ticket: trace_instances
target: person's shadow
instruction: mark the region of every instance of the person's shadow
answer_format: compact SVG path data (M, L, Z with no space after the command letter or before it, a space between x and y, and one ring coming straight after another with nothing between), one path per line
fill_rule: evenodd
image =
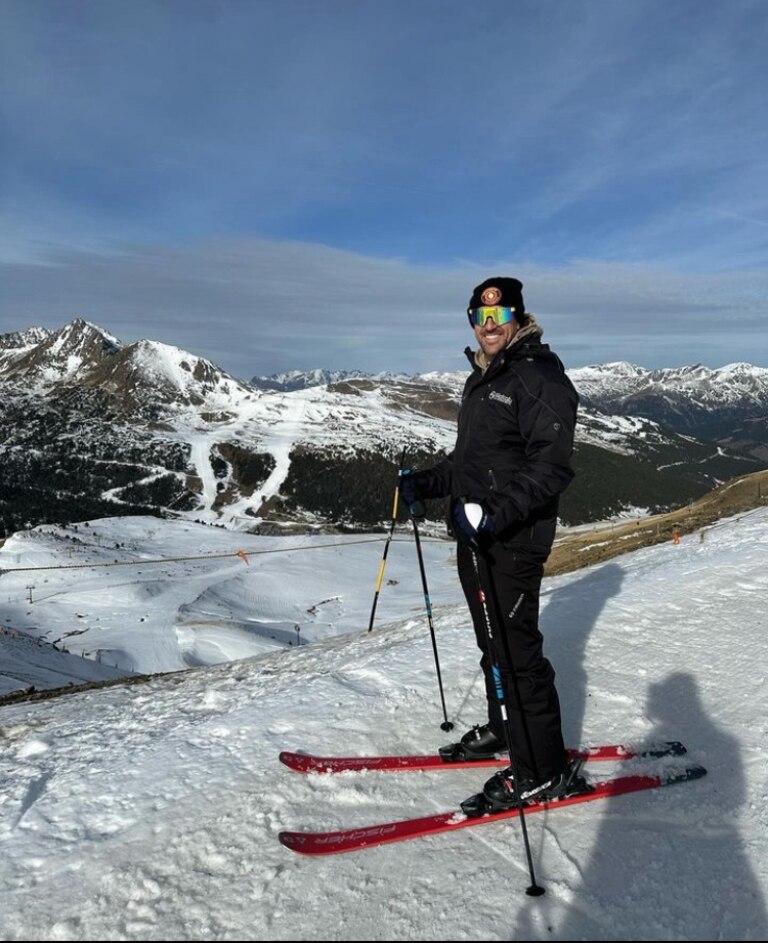
M620 592L624 574L621 565L609 563L564 586L542 595L542 610L540 622L547 656L555 669L558 694L560 700L565 746L576 747L582 745L583 727L588 695L588 680L585 664L585 652L589 637L606 603Z
M568 909L567 917L546 936L551 939L724 940L767 940L768 922L763 895L739 831L739 810L747 795L737 738L712 721L700 699L695 677L680 671L649 687L646 716L656 725L646 739L649 744L669 738L671 730L687 745L690 755L673 760L675 767L701 763L709 772L702 779L650 792L611 799L601 804L601 822L589 857L574 891L580 906ZM536 939L542 934L531 926L531 935L517 939ZM653 763L642 770L653 772Z

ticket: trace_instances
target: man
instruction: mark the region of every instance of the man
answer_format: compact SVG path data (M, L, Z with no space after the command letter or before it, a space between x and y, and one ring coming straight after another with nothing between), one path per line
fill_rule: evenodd
M424 511L420 499L450 496L450 526L458 542L458 569L481 653L488 705L488 724L471 729L458 743L440 750L445 760L485 759L509 748L513 765L488 780L482 794L486 808L501 810L522 802L561 798L589 787L567 765L554 672L544 654L538 625L539 595L544 565L554 541L559 496L574 477L571 465L578 396L557 356L541 341L542 329L524 306L521 281L511 277L493 277L474 288L467 314L480 350L465 349L473 370L463 390L455 449L447 459L427 470L402 472L400 495L416 517Z

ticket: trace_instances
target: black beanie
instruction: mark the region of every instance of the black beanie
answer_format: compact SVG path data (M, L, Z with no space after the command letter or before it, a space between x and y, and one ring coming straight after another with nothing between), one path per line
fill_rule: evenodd
M475 288L469 303L468 310L485 306L500 306L512 308L519 323L523 323L527 320L525 316L525 307L522 293L523 283L516 278L499 276L487 279Z

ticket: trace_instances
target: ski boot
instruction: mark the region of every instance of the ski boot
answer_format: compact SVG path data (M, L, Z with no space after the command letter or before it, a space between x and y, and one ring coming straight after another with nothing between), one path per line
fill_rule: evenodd
M487 781L482 792L470 797L461 804L462 811L469 817L473 817L506 811L520 805L529 805L556 801L569 797L589 793L594 789L580 773L583 760L576 760L561 773L540 782L530 778L522 779L516 791L511 767L498 772Z
M491 759L507 750L505 742L493 733L488 724L482 726L476 725L462 737L459 742L440 747L438 751L443 761L447 763L454 762Z

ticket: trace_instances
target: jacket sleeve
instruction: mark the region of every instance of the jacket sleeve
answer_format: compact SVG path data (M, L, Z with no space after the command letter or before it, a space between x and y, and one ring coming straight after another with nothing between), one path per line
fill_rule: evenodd
M518 424L525 443L525 462L517 470L512 480L498 493L492 509L496 517L496 530L501 531L514 524L525 520L535 511L543 507L561 494L573 479L574 473L571 467L578 401L578 395L566 377L542 377L535 380L530 376L521 377L516 391Z
M452 463L453 452L443 460L430 468L414 472L414 477L420 498L428 499L439 498L450 495L451 491L453 462Z

